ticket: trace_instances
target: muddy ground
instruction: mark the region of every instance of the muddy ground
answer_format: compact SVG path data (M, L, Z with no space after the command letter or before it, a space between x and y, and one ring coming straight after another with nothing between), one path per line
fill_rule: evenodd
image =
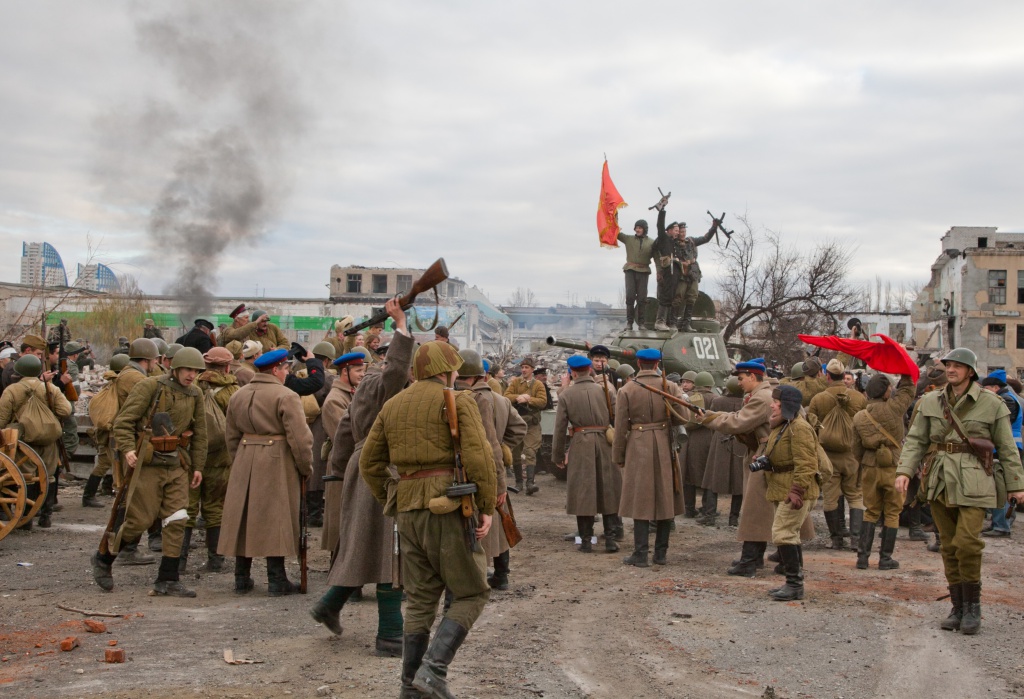
M732 528L703 528L680 516L666 567L624 568L619 555L579 554L562 537L576 525L564 512L564 484L542 475L539 495L517 498L516 508L526 540L513 551L511 590L496 593L453 665L450 684L459 697L1007 697L1024 695L1024 596L1020 586L1022 543L1013 539L988 540L984 564L983 631L973 638L938 630L937 622L949 612L939 558L901 532L895 555L902 567L895 571L855 571L853 552L832 552L823 537L805 547L807 596L802 603L773 603L764 593L782 580L768 568L752 580L726 576L724 570L739 552ZM318 549L319 530L312 529L310 595L268 599L264 567L253 566L258 589L246 597L233 595L231 574L196 576L203 554L195 549L186 581L199 592L194 600L148 597L156 567L115 567L115 591L106 594L93 585L88 564L107 511L80 508L80 485L61 488L63 508L51 529L13 533L0 543L0 696L5 697L293 697L395 697L398 693L399 659L375 657L376 609L371 585L365 588L366 601L348 604L343 612L344 635L337 638L311 620L306 611L325 588L329 557ZM106 633L86 633L81 614L57 609L56 604L123 615L104 619ZM128 654L125 664L104 664L104 651L114 643ZM62 653L57 643L76 635L81 647ZM225 649L256 664L227 665ZM819 534L825 531L820 510L814 512ZM290 575L297 579L297 564L289 562Z

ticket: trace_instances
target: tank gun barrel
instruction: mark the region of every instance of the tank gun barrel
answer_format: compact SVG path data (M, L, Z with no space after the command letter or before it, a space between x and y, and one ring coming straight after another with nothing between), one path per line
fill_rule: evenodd
M545 338L548 345L589 352L593 345L588 342L576 342L568 340L560 340L553 336ZM620 360L624 359L630 360L635 358L635 351L631 349L623 349L613 345L606 345L611 356Z

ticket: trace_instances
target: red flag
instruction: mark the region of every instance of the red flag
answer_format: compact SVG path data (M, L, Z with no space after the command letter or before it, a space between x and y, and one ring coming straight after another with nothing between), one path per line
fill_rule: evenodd
M619 209L627 205L620 195L610 177L607 160L604 160L600 198L597 214L597 227L601 245L607 247L618 247L617 237L620 231L617 217Z
M920 370L903 346L883 334L875 334L871 337L881 337L882 343L831 336L816 336L799 334L799 339L808 344L839 351L861 359L871 368L885 373L898 374L909 374L915 382L919 379Z

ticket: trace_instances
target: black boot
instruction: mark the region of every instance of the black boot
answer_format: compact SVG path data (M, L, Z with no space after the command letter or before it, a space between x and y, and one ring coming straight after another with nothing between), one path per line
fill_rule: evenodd
M876 523L872 522L863 522L860 535L858 542L858 555L856 564L856 568L863 570L869 568L869 559L873 544L876 528ZM883 553L884 551L884 542L883 544Z
M729 527L738 527L741 508L742 506L742 495L737 495L733 494L731 498L729 521Z
M824 514L831 539L833 550L840 550L845 547L844 540L842 533L842 512L838 509L824 512Z
M788 544L783 544L778 547L786 573L786 582L784 586L771 593L772 599L776 601L792 601L804 599L803 575L800 563L800 554L798 545Z
M975 582L965 582L961 583L963 604L963 614L960 626L961 633L965 635L975 635L980 631L981 625L981 608L980 603L981 581Z
M200 567L200 571L211 573L219 573L224 571L225 561L225 556L217 554L217 550L219 543L219 537L221 529L219 525L214 527L208 527L206 531L206 543L208 558L205 564Z
M960 629L964 612L964 606L963 589L961 584L950 584L948 587L952 605L952 609L948 617L940 623L940 628L944 630L956 631Z
M175 557L162 556L156 582L150 595L157 596L169 596L193 598L197 595L194 591L183 586L179 581L178 568L180 559Z
M493 559L494 573L487 580L488 584L491 589L502 590L507 590L509 586L510 558L510 552L506 551Z
M526 492L527 495L532 495L539 492L540 488L535 485L535 481L536 465L529 465L525 468L527 469Z
M158 518L148 529L148 546L151 552L162 552L162 520Z
M774 552L766 557L768 561L776 563L781 563L781 557L777 547Z
M581 540L578 551L582 553L589 553L593 551L592 544L592 539L594 528L595 517L591 517L577 516L577 522Z
M101 508L105 506L97 499L97 493L102 480L101 477L90 475L84 488L82 502L83 507Z
M678 322L677 329L681 332L692 332L691 319L694 306L694 303L686 303L683 309L682 315Z
M244 594L250 592L254 587L254 582L251 576L252 557L235 557L235 568L234 573L235 577L234 592L238 594Z
M91 564L94 580L101 589L108 592L113 589L112 564L115 556L109 555L103 555L96 551L91 558Z
M284 557L267 557L268 589L268 595L274 597L294 594L298 592L298 586L288 580L285 568Z
M617 522L617 515L613 514L602 514L602 524L604 533L605 545L605 553L614 553L619 551L619 547L616 542Z
M672 520L667 519L665 520L658 520L656 524L655 545L655 552L652 561L655 565L666 565L667 561L667 553L671 529Z
M624 539L624 527L623 518L615 513L614 517L613 528L613 534L615 542L622 542Z
M684 517L687 518L692 519L697 517L696 500L696 486L688 485L683 484Z
M323 527L324 490L317 491L309 491L306 496L307 504L307 525L311 527Z
M697 523L706 526L715 526L718 512L717 513L718 495L710 489L703 489L702 502L701 511L697 518Z
M448 667L468 633L468 629L446 617L441 621L416 673L413 680L413 687L428 696L437 699L454 699L453 695L448 691L446 679Z
M515 487L521 492L525 489L524 479L524 469L522 463L514 463L513 467L515 483Z
M643 568L649 567L648 557L649 549L649 536L650 522L646 520L634 520L634 552L629 556L623 559L623 564Z
M50 528L52 525L52 516L56 495L56 486L55 482L49 482L44 501L38 513L38 526L41 528Z
M139 550L140 538L134 541L122 544L116 560L119 565L149 565L155 563L156 559L147 553Z
M180 555L178 559L178 571L179 575L186 572L189 551L193 529L192 527L186 527L184 531Z
M413 681L428 647L430 639L429 633L420 633L416 634L405 634L403 640L403 646L400 699L419 699L424 696L413 685Z
M849 512L849 517L850 545L852 549L856 546L855 542L859 539L862 524L864 520L864 509L851 508Z
M891 557L895 547L898 529L883 526L882 533L882 540L880 548L879 570L890 570L899 568L899 563ZM862 542L864 537L862 532Z
M846 512L846 507L847 503L845 497L841 496L838 501L836 511L839 513L838 518L840 530L840 534L845 538L851 537L851 530L847 527Z
M113 481L113 474L108 474L102 477L99 493L105 496L114 496Z
M907 510L908 530L908 538L912 541L927 541L928 539L926 534L922 528L921 523L921 511L920 507L912 507Z
M730 575L752 578L755 576L757 568L764 566L764 553L767 546L767 542L752 542L746 541L742 543L741 557L726 571Z

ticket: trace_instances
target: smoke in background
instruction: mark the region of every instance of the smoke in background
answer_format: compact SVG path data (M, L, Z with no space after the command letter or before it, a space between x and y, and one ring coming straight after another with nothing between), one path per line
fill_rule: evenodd
M307 123L295 65L289 62L304 52L299 25L307 17L298 3L240 0L213 3L196 1L159 5L158 13L139 18L136 25L140 50L168 73L169 87L136 103L131 116L118 115L115 128L132 131L112 134L125 147L140 148L145 170L164 180L150 214L148 229L153 247L149 264L174 266L175 280L166 291L182 299L184 324L213 310L211 301L224 256L235 250L248 253L260 240L279 211L288 190L288 159ZM108 124L108 148L112 139Z

